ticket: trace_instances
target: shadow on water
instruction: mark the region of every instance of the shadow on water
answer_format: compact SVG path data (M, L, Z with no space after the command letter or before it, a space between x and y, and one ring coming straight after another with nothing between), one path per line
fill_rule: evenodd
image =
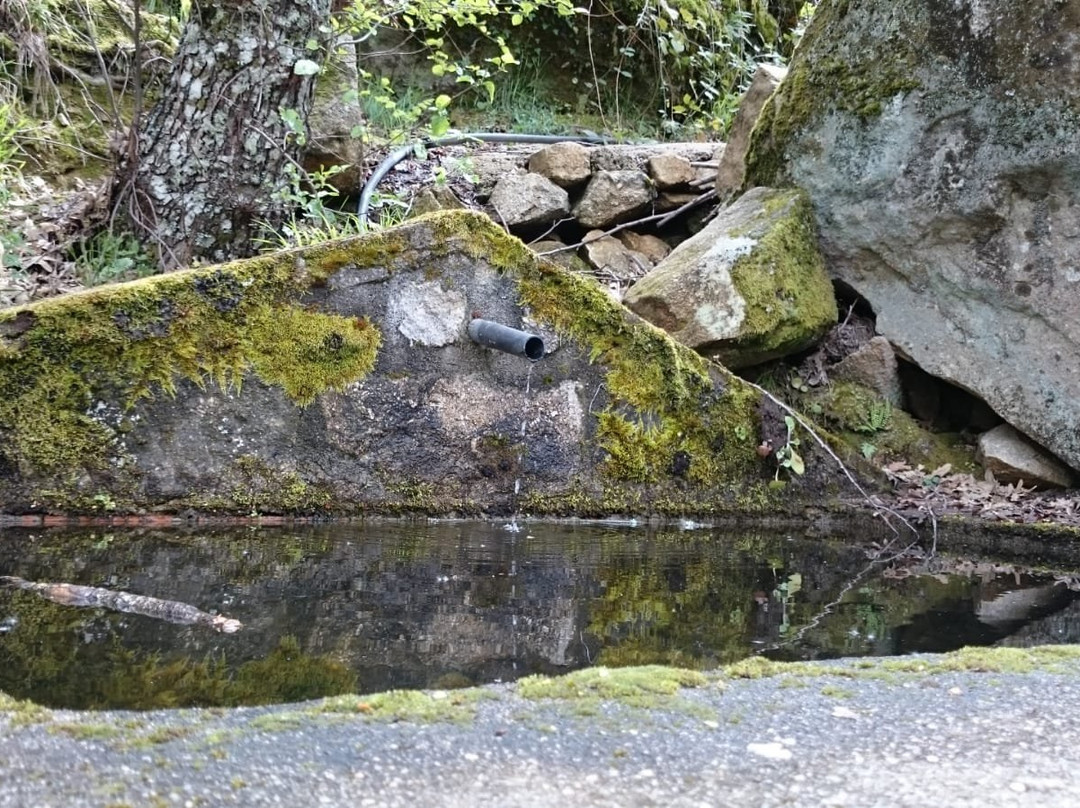
M661 531L599 525L529 524L510 534L496 524L452 523L401 523L205 531L0 530L0 574L35 581L86 585L176 601L243 621L240 632L222 635L203 625L180 625L136 614L61 605L24 590L0 586L0 691L48 705L82 708L257 704L399 688L448 688L589 666L663 663L705 669L760 653L782 660L942 651L973 644L1070 642L1080 639L1076 578L1032 575L1017 568L939 556L868 565L867 550L847 542L824 542L765 532Z

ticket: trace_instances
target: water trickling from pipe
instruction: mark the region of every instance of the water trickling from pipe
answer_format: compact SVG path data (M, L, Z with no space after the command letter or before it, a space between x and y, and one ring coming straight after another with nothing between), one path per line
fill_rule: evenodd
M524 458L526 432L528 423L529 401L531 393L531 380L534 364L530 362L526 375L524 394L524 404L521 424L519 432L519 449L516 460L518 475L514 480L513 501L513 514L510 522L503 526L505 530L514 533L520 532L521 527L518 523L518 519L521 514L520 507L521 479L521 470Z

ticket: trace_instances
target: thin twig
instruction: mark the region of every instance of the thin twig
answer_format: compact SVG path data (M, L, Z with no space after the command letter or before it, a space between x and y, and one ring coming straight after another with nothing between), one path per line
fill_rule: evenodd
M84 1L82 5L85 13L91 44L103 76L108 77L109 73L102 53L99 46L92 15L88 4ZM113 118L113 125L118 128L122 126L122 120L119 109L119 105L110 82L106 82L105 86Z
M795 410L761 386L743 378L743 382L759 392L770 401L794 419L835 462L850 483L876 513L885 513L883 520L896 536L900 535L899 530L889 520L888 515L893 516L917 538L921 534L901 513L883 504L879 498L868 493L858 481L848 467L812 426Z
M717 198L717 193L715 188L702 194L695 199L691 200L668 214L658 222L657 227L663 227L670 221L695 207Z
M710 191L687 203L674 211L655 214L618 225L597 235L585 238L579 242L536 253L541 256L546 256L577 249L628 228L656 221L659 227L671 219L715 196L715 191Z
M545 231L527 243L531 245L536 243L542 240L558 228L558 227L567 222L573 221L573 217L565 217L556 221Z

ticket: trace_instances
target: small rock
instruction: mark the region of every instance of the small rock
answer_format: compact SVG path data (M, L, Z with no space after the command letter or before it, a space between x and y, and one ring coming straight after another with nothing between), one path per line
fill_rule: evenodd
M499 149L477 151L468 157L469 173L475 179L474 190L477 199L484 200L488 198L499 181L511 174L525 174L525 166L531 153L535 150L535 146L527 146L519 144L501 144Z
M571 188L585 183L591 175L589 149L580 143L570 141L550 145L536 152L529 158L528 165L529 171L543 176L562 188Z
M745 170L745 159L749 147L750 135L766 102L786 75L788 69L772 65L760 64L741 103L731 127L723 154L717 171L715 188L721 200L725 200L743 185Z
M662 154L678 155L690 162L704 162L712 159L716 144L701 142L673 143L638 145L614 144L595 147L591 151L591 162L593 171L636 170L645 171L650 158Z
M634 170L600 171L593 175L582 197L574 209L574 214L582 226L589 229L597 228L603 229L630 219L645 211L654 198L655 192L650 180L643 172Z
M640 234L630 230L624 230L616 234L616 238L628 249L642 254L654 265L664 259L671 251L671 247L659 237L648 234Z
M897 408L902 405L903 396L896 357L891 345L885 337L876 336L844 358L829 370L829 375L836 379L856 382L875 391L884 399Z
M1068 467L1040 446L1024 436L1009 424L1003 424L980 436L978 442L977 459L999 482L1014 483L1022 480L1026 485L1041 488L1066 488L1072 485L1072 475Z
M628 249L616 238L604 235L599 229L586 234L582 251L585 261L594 268L602 279L612 278L624 283L632 283L645 275L652 267L651 262L643 255Z
M833 289L817 246L808 200L800 191L757 188L747 193L693 237L684 242L627 293L625 303L631 310L669 333L680 342L735 369L802 351L816 343L838 319Z
M445 185L440 185L432 187L421 189L413 199L410 214L415 215L421 215L442 210L462 209L466 206L461 202L449 187Z
M530 173L506 176L497 183L488 202L495 210L494 219L510 228L526 228L549 224L569 214L570 210L568 194L565 190L539 174Z
M781 760L790 760L793 756L792 751L779 743L773 742L768 743L749 743L746 750L751 753L768 759Z
M648 172L658 188L665 189L682 187L688 185L694 178L695 172L689 160L676 154L661 154L648 158Z

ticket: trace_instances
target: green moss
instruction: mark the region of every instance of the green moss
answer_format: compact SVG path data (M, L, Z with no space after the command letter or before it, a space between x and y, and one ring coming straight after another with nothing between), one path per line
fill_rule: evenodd
M235 460L230 474L240 478L230 489L228 499L253 514L280 513L309 513L321 511L329 507L334 499L333 491L325 484L307 482L296 471L276 469L255 455L245 455Z
M883 679L888 681L897 674L912 674L933 675L958 672L1020 674L1038 671L1057 674L1074 674L1080 671L1080 645L1052 645L1024 649L1003 647L969 647L934 657L900 657L858 662L849 666L778 662L755 656L723 668L721 674L731 678L759 678L779 676L818 677L838 677L852 679ZM841 698L848 698L844 689L826 685L831 691L823 694Z
M265 382L281 387L289 397L302 406L309 404L325 390L340 390L371 372L381 340L378 330L366 319L351 319L293 308L273 309L266 307L254 318L247 332L246 354L256 375Z
M373 720L389 722L406 721L420 723L471 723L475 717L477 704L482 700L499 698L492 692L475 688L461 690L441 691L408 691L396 690L364 696L351 695L328 699L315 709L315 713L342 713L359 715Z
M847 2L824 2L819 7L790 64L788 75L765 105L752 133L746 160L744 188L783 185L789 149L800 131L813 120L831 111L840 111L864 120L880 116L884 102L922 86L914 73L925 55L905 46L906 37L895 37L889 41L894 47L880 49L888 58L870 60L863 51L863 61L836 52L836 45L845 22Z
M64 722L66 723L54 723L49 726L48 731L53 734L64 734L78 740L108 740L118 737L121 733L121 729L111 724Z
M381 268L389 272L395 269L399 260L408 252L408 242L397 230L388 230L336 241L327 242L292 252L303 255L303 271L307 282L314 286L323 285L330 276L342 269L350 267Z
M0 717L6 717L10 722L12 726L23 726L48 722L52 720L52 712L46 708L30 700L16 700L0 690Z
M291 711L293 712L273 712L255 717L249 723L250 727L257 730L274 733L298 729L311 720L310 716L303 712Z
M929 470L949 463L955 471L973 471L975 466L972 448L957 435L949 433L934 433L922 427L907 413L891 406L876 392L855 382L841 381L817 388L800 397L801 409L821 412L820 417L848 446L857 451L868 445L874 448L873 458L876 463L903 460L912 465L924 464Z
M756 364L806 348L821 337L837 320L837 307L834 292L818 247L812 207L808 197L802 191L788 191L771 198L765 209L767 215L782 207L788 208L758 242L754 250L736 261L731 271L733 283L746 301L746 319L740 329L741 337L731 348L721 351L717 358L727 365L738 359L741 364Z
M709 683L706 677L698 671L652 665L640 667L620 668L595 667L582 669L561 677L531 676L519 680L517 687L521 696L530 699L597 699L612 700L636 706L653 706L657 698L674 696L680 689L703 687Z
M51 478L56 489L71 491L81 474L104 470L122 454L117 416L102 410L95 402L117 400L126 408L141 397L174 393L178 379L238 387L247 372L280 389L302 406L324 391L342 388L371 372L380 343L380 332L366 321L307 310L294 303L304 292L290 253L209 268L180 272L90 291L0 312L0 387L7 393L0 401L0 432L6 438L0 451L24 475Z
M1044 646L1026 649L1016 648L999 648L969 647L932 659L902 657L881 661L881 667L890 672L932 674L955 672L972 672L1018 674L1040 671L1051 673L1075 673L1080 665L1080 646Z

